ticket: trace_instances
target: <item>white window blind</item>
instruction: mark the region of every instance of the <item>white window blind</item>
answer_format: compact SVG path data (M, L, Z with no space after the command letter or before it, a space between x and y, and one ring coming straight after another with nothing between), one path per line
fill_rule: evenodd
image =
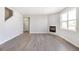
M61 28L64 29L75 31L76 31L76 8L71 8L73 9L69 9L63 13L62 13L60 17L62 18L60 18L61 20Z

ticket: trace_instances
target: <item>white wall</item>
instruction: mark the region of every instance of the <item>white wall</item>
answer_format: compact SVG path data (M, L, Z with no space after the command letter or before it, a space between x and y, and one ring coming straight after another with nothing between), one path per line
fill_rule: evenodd
M48 31L48 21L47 16L30 16L30 33L47 33Z
M19 35L23 33L23 19L22 15L15 10L11 8L9 8L13 10L13 16L6 21L4 21L4 8L2 6L0 9L0 29L3 29L1 30L0 31L0 44L1 44Z
M4 41L6 37L5 36L5 30L4 26L5 28L4 23L4 18L3 20L4 16L4 12L3 14L4 10L4 8L0 7L0 43Z
M77 9L77 14L78 12L77 17L77 31L76 32L62 29L60 27L60 14L57 14L53 15L53 14L48 16L49 22L49 26L52 25L56 25L57 26L57 30L56 35L58 35L64 38L66 38L64 39L70 42L76 46L79 47L79 15L78 17L79 13L79 9ZM51 34L53 34L52 32Z

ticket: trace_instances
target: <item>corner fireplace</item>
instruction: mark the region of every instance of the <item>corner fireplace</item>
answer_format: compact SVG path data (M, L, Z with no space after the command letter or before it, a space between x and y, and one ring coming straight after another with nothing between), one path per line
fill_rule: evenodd
M49 31L52 32L56 32L56 26L49 26Z

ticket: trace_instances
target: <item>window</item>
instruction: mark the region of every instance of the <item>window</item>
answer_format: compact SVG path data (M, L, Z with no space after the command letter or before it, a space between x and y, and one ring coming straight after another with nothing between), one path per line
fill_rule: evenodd
M64 29L67 29L67 13L63 13L61 16L61 25L63 26L60 26Z
M68 10L61 14L60 19L61 17L61 28L64 29L76 31L76 8L71 8L73 9L68 9Z

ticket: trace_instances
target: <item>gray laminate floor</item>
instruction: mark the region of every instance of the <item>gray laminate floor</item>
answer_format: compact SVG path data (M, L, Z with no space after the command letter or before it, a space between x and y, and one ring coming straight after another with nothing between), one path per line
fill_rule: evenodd
M15 38L11 40L10 40L7 42L1 45L0 46L0 50L3 51L78 51L79 49L79 48L78 48L67 42L63 39L55 35L45 34L32 34L24 33Z

